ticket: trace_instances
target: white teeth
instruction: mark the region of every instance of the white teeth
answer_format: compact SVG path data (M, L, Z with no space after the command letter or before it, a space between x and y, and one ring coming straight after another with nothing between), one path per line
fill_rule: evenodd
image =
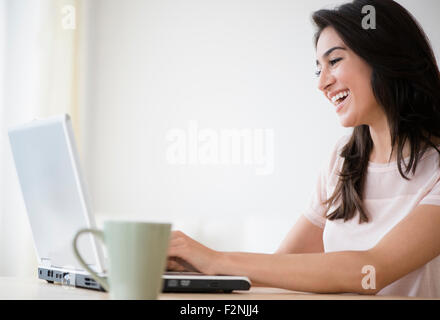
M334 103L339 99L343 97L344 97L348 96L350 91L348 90L341 92L331 98L331 101Z

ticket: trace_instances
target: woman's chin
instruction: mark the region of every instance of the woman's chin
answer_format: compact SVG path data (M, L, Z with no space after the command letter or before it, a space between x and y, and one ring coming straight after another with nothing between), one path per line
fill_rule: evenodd
M341 126L345 127L346 128L353 127L357 126L356 121L350 117L348 117L345 115L339 115L339 119Z

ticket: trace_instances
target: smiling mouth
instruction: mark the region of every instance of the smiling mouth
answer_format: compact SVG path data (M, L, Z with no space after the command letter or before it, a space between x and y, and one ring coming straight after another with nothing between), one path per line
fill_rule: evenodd
M350 90L346 90L339 93L331 98L332 103L336 106L340 105L350 94Z
M336 113L339 113L344 106L349 102L351 96L350 94L348 95L343 97L336 100L334 104L335 104L335 109Z

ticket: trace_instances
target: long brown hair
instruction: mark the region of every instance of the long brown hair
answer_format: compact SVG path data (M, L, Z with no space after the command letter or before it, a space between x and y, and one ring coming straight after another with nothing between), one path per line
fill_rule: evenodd
M391 154L396 151L398 170L403 179L407 179L410 172L415 173L418 162L428 148L435 148L440 155L440 151L432 141L433 137L440 137L440 72L428 39L412 15L399 4L391 0L356 0L331 10L320 10L313 13L312 18L318 29L315 35L315 47L323 28L333 27L348 47L365 61L372 68L371 85L376 99L385 112L390 130L392 149ZM358 210L360 223L370 221L363 205L363 197L366 174L370 155L373 145L368 125L361 125L354 128L351 137L342 149L340 156L344 159L338 182L332 196L323 203L327 206L327 212L340 201L339 206L326 217L330 220L344 219L344 222L353 218ZM374 6L377 20L375 29L362 29L362 8L367 5ZM404 145L408 140L410 147L410 157L407 165L402 155Z

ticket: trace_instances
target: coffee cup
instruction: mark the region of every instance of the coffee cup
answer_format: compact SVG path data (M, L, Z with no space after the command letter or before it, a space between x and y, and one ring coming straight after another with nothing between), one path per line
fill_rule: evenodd
M93 229L88 228L79 230L76 234L73 241L73 249L76 257L80 263L90 274L92 278L96 281L107 291L112 299L144 299L153 300L157 298L162 289L163 284L162 275L165 270L167 254L171 231L171 224L165 223L158 223L123 221L105 221L103 230ZM107 249L109 264L107 278L102 277L89 267L79 253L77 243L79 236L88 232L101 239Z

